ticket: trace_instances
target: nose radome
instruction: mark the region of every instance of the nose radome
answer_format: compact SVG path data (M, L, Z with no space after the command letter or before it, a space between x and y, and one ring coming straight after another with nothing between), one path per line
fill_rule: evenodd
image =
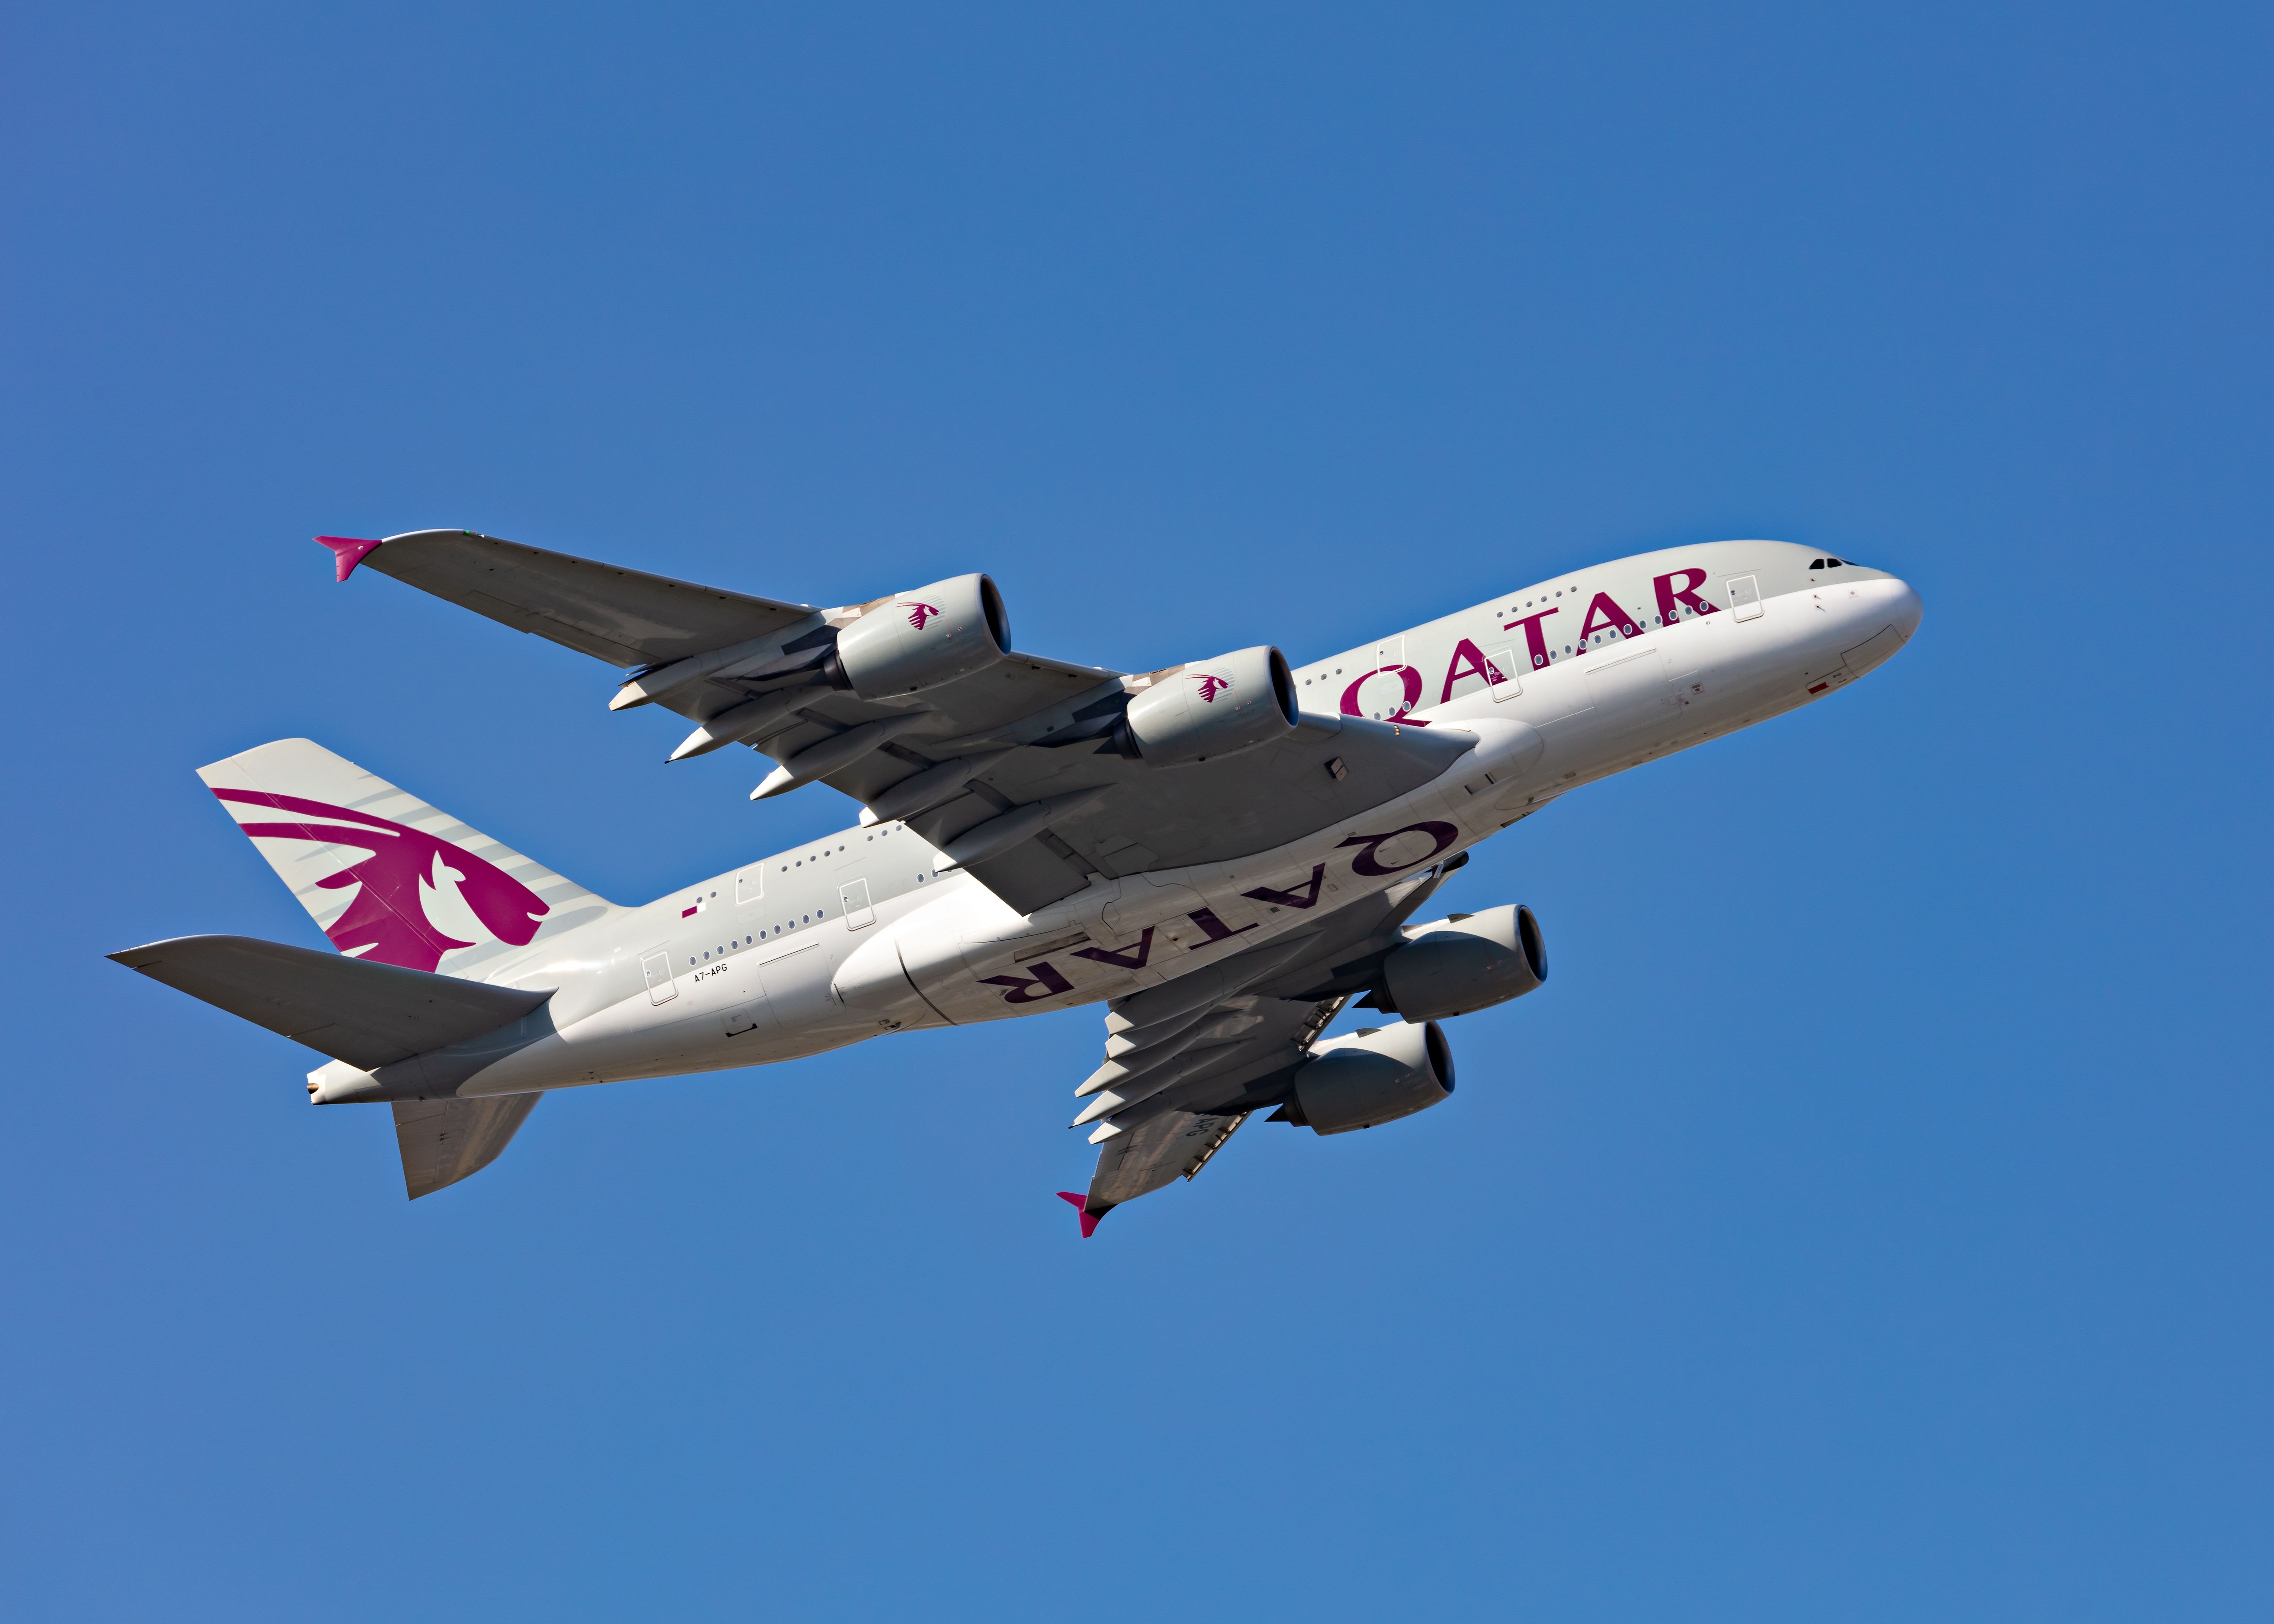
M1894 577L1887 577L1885 585L1892 590L1892 598L1888 605L1894 625L1907 643L1916 631L1922 619L1923 606L1919 595L1908 583Z

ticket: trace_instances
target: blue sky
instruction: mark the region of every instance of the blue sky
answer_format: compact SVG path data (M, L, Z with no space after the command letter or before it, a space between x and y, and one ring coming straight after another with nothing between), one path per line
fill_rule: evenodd
M646 8L17 6L0 20L0 464L17 653L7 738L11 1176L0 1192L0 1602L22 1619L801 1618L2255 1619L2273 1609L2265 906L2270 32L2264 7L1916 6ZM1455 1023L1457 1099L1391 1130L1334 1140L1254 1124L1197 1180L1118 1214L1084 1244L1062 1203L1091 1154L1063 1125L1101 1038L1094 1011L892 1041L790 1066L563 1095L479 1178L408 1206L382 1113L302 1103L305 1051L125 974L103 951L194 930L321 942L192 772L264 740L306 733L614 899L637 901L848 820L825 789L753 807L743 752L664 769L672 718L607 713L608 671L370 575L339 587L312 537L456 525L763 594L835 604L983 568L1034 651L1137 669L1271 640L1299 662L1589 561L1694 539L1777 536L1898 572L1927 605L1912 647L1826 703L1576 795L1481 849L1450 906L1533 905L1555 966L1541 994Z

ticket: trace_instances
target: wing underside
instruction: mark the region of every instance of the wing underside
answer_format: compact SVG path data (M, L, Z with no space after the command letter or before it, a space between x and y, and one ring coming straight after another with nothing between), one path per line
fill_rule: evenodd
M657 664L765 636L808 620L817 613L809 606L748 596L604 564L463 530L428 530L389 538L363 558L363 566L523 632L536 635L623 668Z
M1445 870L1434 868L1329 914L1299 941L1268 944L1216 966L1222 979L1200 996L1176 981L1114 1002L1109 1007L1107 1062L1077 1093L1091 1101L1081 1116L1099 1122L1105 1136L1083 1208L1087 1229L1112 1207L1198 1174L1252 1113L1284 1101L1310 1049L1351 998L1373 982L1383 957L1401 942L1398 929L1436 888Z

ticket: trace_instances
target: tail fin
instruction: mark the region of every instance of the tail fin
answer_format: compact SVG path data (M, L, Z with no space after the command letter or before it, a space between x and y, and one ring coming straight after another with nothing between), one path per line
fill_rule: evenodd
M200 775L339 951L371 961L479 979L510 951L599 918L614 906L306 739L271 742L200 769Z

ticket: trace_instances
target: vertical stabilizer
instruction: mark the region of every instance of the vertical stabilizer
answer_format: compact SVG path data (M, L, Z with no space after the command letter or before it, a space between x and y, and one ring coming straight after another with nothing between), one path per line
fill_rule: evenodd
M340 951L377 962L465 977L485 978L517 949L599 918L614 905L306 739L272 742L202 768L199 774Z

